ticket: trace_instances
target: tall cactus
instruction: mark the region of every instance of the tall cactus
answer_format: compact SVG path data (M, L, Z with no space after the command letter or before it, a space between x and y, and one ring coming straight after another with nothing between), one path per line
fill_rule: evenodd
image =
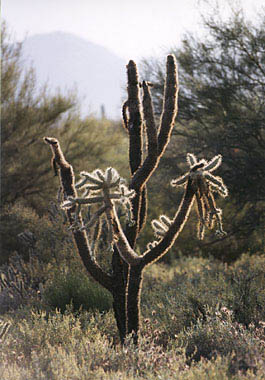
M218 234L224 233L221 221L221 211L216 208L213 191L217 190L222 196L227 196L227 190L221 179L213 176L210 172L216 169L221 164L221 156L217 156L208 163L204 160L198 161L194 155L188 153L189 172L180 178L172 181L173 186L184 185L185 189L181 202L172 221L163 214L158 220L151 222L158 240L148 243L147 250L140 255L136 253L135 246L136 240L146 221L147 203L147 195L146 184L156 169L170 139L177 111L178 82L176 61L174 55L168 55L167 60L167 66L164 96L164 104L159 126L156 125L149 85L147 82L139 83L136 64L131 60L127 66L128 84L128 98L122 109L124 125L128 133L129 141L129 158L131 177L127 187L115 169L109 168L104 172L98 169L91 173L81 172L81 180L76 184L73 168L66 160L56 138L44 137L45 142L50 145L53 154L52 163L56 173L60 175L60 185L63 190L64 200L62 206L66 211L78 252L89 274L113 295L113 306L121 341L123 343L127 334L132 334L135 342L137 343L140 321L140 306L141 290L144 269L165 255L173 244L187 221L193 203L196 198L199 219L198 236L203 239L205 225L211 227L214 221L218 222ZM101 268L96 259L94 249L95 241L88 242L86 231L94 225L98 226L104 217L108 230L108 249L105 254L112 254L112 268L108 273ZM86 224L82 218L81 210L92 203L97 210ZM117 214L116 208L118 203L126 210L127 220L125 228L123 228ZM143 156L143 122L145 124L147 143L147 155ZM100 238L100 228L96 227L95 240ZM85 191L80 196L77 192L81 190ZM142 90L142 100L139 94Z

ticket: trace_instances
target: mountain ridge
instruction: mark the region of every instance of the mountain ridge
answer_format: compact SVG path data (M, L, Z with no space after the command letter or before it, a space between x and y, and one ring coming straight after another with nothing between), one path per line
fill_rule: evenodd
M91 112L98 116L103 105L107 117L116 119L120 117L120 113L126 78L126 62L109 49L96 44L74 34L59 31L43 34L38 34L28 37L23 44L23 58L27 65L32 64L36 72L37 80L40 86L48 82L49 88L53 91L59 88L65 93L75 87L81 107L81 112L86 115Z

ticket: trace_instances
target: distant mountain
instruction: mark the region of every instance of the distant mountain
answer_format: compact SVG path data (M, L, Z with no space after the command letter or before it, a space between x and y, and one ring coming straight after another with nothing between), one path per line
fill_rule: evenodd
M103 104L107 117L114 118L120 117L123 92L126 80L126 62L107 49L101 46L92 43L74 35L62 32L54 32L52 33L35 35L27 38L23 45L23 57L26 62L33 65L36 71L38 84L48 83L49 88L53 90L59 88L64 92L71 89L76 89L80 100L82 113L86 115L93 112L99 115Z

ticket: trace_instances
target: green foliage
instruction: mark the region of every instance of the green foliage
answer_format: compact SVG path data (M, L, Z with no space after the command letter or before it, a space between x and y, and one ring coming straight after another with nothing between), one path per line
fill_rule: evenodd
M80 270L78 271L69 271L67 274L54 272L56 273L52 281L48 284L44 293L44 299L52 308L56 308L63 312L66 310L68 305L72 305L73 311L86 310L91 310L108 311L112 305L112 298L107 291L92 280L88 278L88 275Z
M176 177L185 171L180 164L186 154L191 151L206 159L220 153L225 158L220 173L229 189L230 197L224 208L224 218L228 234L226 238L228 242L224 250L224 239L220 245L211 238L200 246L205 254L211 254L229 261L236 258L244 251L251 249L253 252L264 249L264 195L265 184L263 163L265 159L264 110L265 71L264 64L264 14L260 16L260 20L253 24L246 21L240 12L234 13L228 21L223 21L213 9L214 17L204 17L205 37L200 40L195 36L187 35L180 49L171 49L176 56L179 66L179 75L181 79L178 120L170 146L161 164L161 172L154 178L161 193L161 203L157 203L157 207L170 208L171 198L166 190L162 193L160 186L166 172ZM157 115L161 111L163 94L163 65L157 60L148 60L143 63L146 78L153 83L153 93ZM152 183L153 198L157 200L156 183ZM183 235L180 239L181 248L184 252L185 247L181 240ZM192 246L198 245L194 238Z

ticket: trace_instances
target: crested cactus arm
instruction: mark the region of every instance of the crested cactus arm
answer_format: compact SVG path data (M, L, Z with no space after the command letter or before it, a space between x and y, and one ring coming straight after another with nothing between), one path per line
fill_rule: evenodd
M147 157L143 163L134 174L131 183L131 187L135 189L141 188L148 180L157 166L158 160L157 161L158 153L157 155L158 149L157 131L154 118L154 114L150 91L147 83L144 80L143 85L143 108L144 118L146 123L147 139Z
M166 80L164 94L163 110L160 124L160 128L158 138L158 153L160 157L163 154L169 142L174 125L175 119L177 112L178 83L177 66L175 57L172 55L167 56L167 67Z
M160 240L158 244L146 252L141 256L142 260L141 265L144 266L148 265L156 261L166 254L170 248L171 248L179 234L182 230L186 222L188 217L194 200L195 192L192 185L191 180L189 180L182 200L177 212L176 213L173 221L164 237Z
M112 291L112 280L111 276L104 271L92 258L89 245L85 231L74 230L72 231L76 247L83 262L83 263L90 275L104 287L110 291ZM53 138L44 137L44 141L50 145L53 155L59 168L60 183L63 190L66 196L75 197L77 195L75 187L75 177L74 172L72 167L65 159L60 147L59 141ZM67 210L67 216L70 224L73 224L74 220L72 214L76 206L73 206L73 208ZM78 218L81 225L82 223L81 214L79 212Z

